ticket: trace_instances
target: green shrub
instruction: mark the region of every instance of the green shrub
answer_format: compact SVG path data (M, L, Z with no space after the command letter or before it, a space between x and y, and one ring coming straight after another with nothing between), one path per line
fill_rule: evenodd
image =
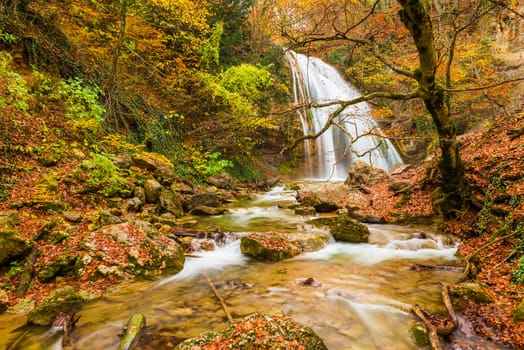
M519 260L517 268L512 274L512 279L514 283L520 284L524 284L524 256L522 256Z
M87 192L97 192L107 197L111 197L119 195L125 196L129 195L130 191L129 181L121 175L118 168L112 163L110 159L103 155L99 154L91 154L92 159L83 161L80 165L74 172L75 177L83 182L83 186Z
M28 110L31 97L26 81L17 73L10 69L9 65L12 61L12 56L7 53L0 52L0 86L4 86L0 90L1 92L4 88L7 91L0 93L0 108L12 107L19 112L25 112Z

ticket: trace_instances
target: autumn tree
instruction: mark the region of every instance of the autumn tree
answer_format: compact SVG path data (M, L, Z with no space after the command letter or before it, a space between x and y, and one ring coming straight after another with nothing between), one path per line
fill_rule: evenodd
M440 159L438 167L440 191L436 192L434 199L435 209L445 216L451 215L462 205L467 194L464 166L461 160L455 122L452 117L454 109L452 98L454 93L469 90L482 90L490 86L499 86L491 67L485 67L487 80L480 76L483 72L474 65L470 64L476 76L468 81L454 75L454 70L461 68L457 63L457 50L466 48L469 43L460 41L461 37L477 29L482 19L504 7L499 3L480 0L433 2L429 3L419 0L398 0L396 5L378 0L361 2L347 1L329 1L307 0L291 6L276 1L276 23L277 29L286 40L283 44L292 48L306 47L314 52L330 51L331 47L345 43L350 53L364 49L368 56L374 59L374 64L381 65L385 74L380 77L380 83L356 100L335 102L339 107L328 123L333 123L337 114L347 106L361 102L382 99L407 100L421 100L437 131ZM457 89L454 84L471 82L477 85ZM394 84L383 84L395 78ZM305 135L304 140L318 135ZM462 67L469 65L463 61ZM322 107L318 104L309 107Z

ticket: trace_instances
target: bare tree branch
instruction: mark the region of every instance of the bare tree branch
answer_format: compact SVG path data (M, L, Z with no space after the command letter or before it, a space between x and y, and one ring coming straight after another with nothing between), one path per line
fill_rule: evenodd
M524 81L524 77L518 77L520 78L510 79L500 82L488 85L477 87L468 88L456 89L444 89L444 91L455 93L465 92L472 91L478 91L488 89L511 83L522 81Z
M324 103L311 103L304 105L295 107L293 110L317 108L321 108L333 106L338 106L338 108L331 113L323 127L315 134L307 134L295 140L291 145L284 148L281 153L294 148L300 143L306 140L316 139L326 131L328 130L330 126L335 124L335 118L349 106L368 101L375 98L383 98L395 100L405 100L414 99L420 97L418 92L407 94L400 94L384 92L375 92L350 100L337 100ZM285 112L289 114L289 111Z
M510 5L501 0L489 0L490 2L503 8L524 19L524 14L519 12L516 10L510 7Z

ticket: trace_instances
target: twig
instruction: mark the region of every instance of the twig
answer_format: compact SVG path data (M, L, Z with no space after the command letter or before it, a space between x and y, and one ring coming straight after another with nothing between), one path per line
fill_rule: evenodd
M204 276L220 303L225 313L227 318L230 323L233 323L234 321L224 300L216 288L215 285L211 279L207 274L204 274Z
M445 305L452 322L451 326L446 328L444 332L438 332L442 335L449 335L452 331L456 329L458 325L458 322L457 317L451 302L449 294L449 286L442 283L441 282L442 291L441 289L443 301Z

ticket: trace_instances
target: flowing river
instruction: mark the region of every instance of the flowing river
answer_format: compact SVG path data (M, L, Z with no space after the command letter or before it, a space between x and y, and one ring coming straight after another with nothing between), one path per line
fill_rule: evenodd
M78 313L81 317L72 337L75 349L116 349L119 342L119 334L133 312L140 312L146 315L148 327L140 342L139 349L166 349L185 338L196 336L205 331L221 330L228 326L227 319L207 279L213 280L235 320L255 312L285 315L312 327L332 350L417 349L410 337L409 326L416 319L409 311L410 305L417 303L431 312L444 313L439 282L455 283L460 274L449 271L415 271L409 268L415 263L450 265L459 264L454 257L457 245L428 227L412 227L389 225L370 225L370 244L329 243L324 249L280 262L258 262L241 254L238 240L232 240L213 251L199 253L200 257L188 258L184 268L179 274L156 282L135 282L118 286L106 296L85 305ZM232 206L227 214L219 217L200 218L199 225L203 228L214 228L240 235L250 231L315 232L320 230L304 223L308 218L297 216L284 205L295 202L294 192L279 187L252 200ZM0 329L0 348L13 349L61 349L61 335L49 328L22 326L23 319L19 316L2 316L3 325ZM310 286L302 283L307 277L315 280Z

